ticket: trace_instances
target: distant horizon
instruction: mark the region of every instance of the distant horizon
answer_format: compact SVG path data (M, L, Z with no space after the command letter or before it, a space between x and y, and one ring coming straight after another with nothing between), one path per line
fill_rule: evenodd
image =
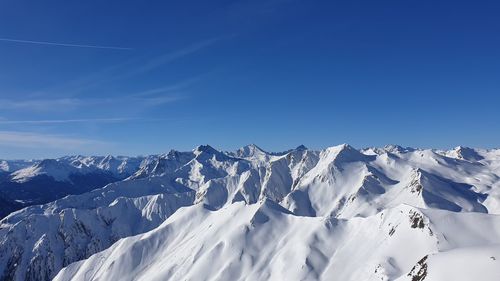
M219 147L209 144L202 144L194 146L192 149L179 149L171 148L161 152L146 153L140 154L74 154L67 154L44 157L11 158L0 158L0 161L4 160L9 161L23 160L28 161L33 160L33 161L49 159L57 159L65 157L74 157L78 156L89 157L105 157L109 156L116 157L142 157L155 156L165 154L173 150L173 151L186 152L195 150L198 146L207 145L221 152L235 152L239 149L247 146L254 145L263 150L264 152L276 154L283 153L293 150L301 146L305 146L307 150L320 151L333 147L344 145L348 145L358 150L374 148L382 149L389 146L399 146L403 148L409 148L419 150L447 151L451 151L459 147L470 148L476 150L500 150L500 147L492 147L488 148L482 147L473 147L460 145L447 148L419 147L394 144L388 144L380 146L368 146L358 147L347 143L343 143L319 148L313 148L303 144L297 145L297 146L282 150L269 150L257 144L249 144L232 149L220 149Z

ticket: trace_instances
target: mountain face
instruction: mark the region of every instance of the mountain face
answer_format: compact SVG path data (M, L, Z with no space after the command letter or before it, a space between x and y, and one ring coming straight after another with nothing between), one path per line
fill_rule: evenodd
M71 194L80 194L104 186L109 183L125 179L134 173L147 162L145 158L117 157L110 156L99 157L69 156L57 159L34 160L26 161L19 160L11 161L0 161L0 200L5 203L0 206L0 217L3 217L11 212L31 205L47 203Z
M233 152L221 152L205 144L188 152L175 151L121 164L115 161L93 160L82 157L38 163L10 176L10 181L20 181L50 175L56 181L73 182L74 167L82 176L105 170L119 180L97 189L66 197L41 205L30 206L9 215L0 221L0 280L141 280L476 280L500 280L500 150L485 150L460 147L449 151L413 149L396 146L358 150L348 145L339 145L319 151L309 150L303 146L281 153L269 153L252 144Z

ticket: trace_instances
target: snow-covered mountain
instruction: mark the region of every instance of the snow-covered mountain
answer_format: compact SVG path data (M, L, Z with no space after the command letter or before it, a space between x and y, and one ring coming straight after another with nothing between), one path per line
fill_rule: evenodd
M136 161L135 168L123 169L124 165L108 160L113 175L126 170L121 180L79 195L71 195L43 205L31 206L11 214L0 221L0 274L2 280L153 280L470 280L500 280L500 150L488 150L459 147L449 151L407 148L391 146L358 150L348 145L339 145L319 151L309 150L303 146L281 153L269 153L253 144L233 152L221 152L206 144L188 152L175 151ZM84 174L103 161L85 161L85 156L50 164L52 169L42 170L60 180L69 180L74 167ZM17 174L21 180L39 172L34 165ZM82 164L71 164L69 171L66 162Z
M16 170L22 169L40 162L39 160L0 160L0 172L8 173L11 172L18 171Z
M81 156L69 156L56 159L32 160L27 161L17 160L13 161L7 160L0 161L0 196L6 203L0 207L0 219L12 211L29 205L47 203L70 194L80 194L103 186L109 183L125 179L136 172L154 156L146 157L133 157L93 156L89 157Z
M117 178L123 179L131 175L137 171L141 164L146 159L143 157L133 157L113 156L110 155L106 156L69 156L56 159L46 159L39 161L32 165L16 170L12 173L12 180L19 182L25 182L37 176L44 175L51 177L57 181L71 181L71 175L78 174L86 174L99 172L108 174Z

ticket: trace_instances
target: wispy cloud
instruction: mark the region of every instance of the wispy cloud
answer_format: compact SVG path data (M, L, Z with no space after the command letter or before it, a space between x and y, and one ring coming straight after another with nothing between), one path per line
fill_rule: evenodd
M60 119L38 120L9 120L0 118L0 124L54 124L77 123L109 123L122 122L134 120L137 120L137 118L108 118L86 119Z
M189 45L183 48L151 59L145 62L133 70L127 73L119 78L125 78L145 73L165 65L170 63L174 61L192 54L208 47L220 40L220 38L212 38Z
M158 106L174 102L179 100L183 98L179 96L157 96L159 97L154 97L142 99L139 101L141 101L143 106L149 107L154 106Z
M93 94L98 91L98 86L104 83L111 83L131 78L158 68L215 44L221 38L211 38L197 42L180 49L158 56L147 59L135 59L103 69L99 71L52 88L35 93L28 97L14 98L0 98L0 110L13 112L15 111L28 113L32 111L45 112L66 112L75 111L86 108L108 115L113 112L131 112L135 115L151 107L166 105L186 98L186 93L181 92L207 74L201 74L172 84L119 95L102 93L102 97L91 98L82 94L92 89ZM37 124L63 123L63 121L43 120ZM14 124L14 121L4 120L3 124ZM34 122L17 122L21 124L36 123ZM75 123L84 121L71 121Z
M159 55L151 57L136 57L128 60L99 70L95 70L88 74L79 77L73 80L67 81L36 93L38 95L56 94L60 93L69 94L75 96L92 88L96 88L104 84L115 83L120 80L129 79L141 74L151 71L194 53L214 44L221 39L216 37L193 43L182 48Z
M144 97L161 94L168 94L177 93L180 91L189 87L193 84L207 76L210 72L208 72L203 74L191 77L187 79L181 81L177 83L164 86L160 87L157 88L147 89L143 91L132 94L131 96L138 97Z
M0 38L0 41L4 42L17 43L25 44L46 45L52 46L67 47L86 48L101 49L122 50L134 50L131 48L125 47L111 46L97 45L77 44L58 42L39 41L29 40L16 39L10 38Z
M60 82L44 89L40 89L28 95L32 97L56 96L75 97L84 92L95 88L95 89L104 84L115 81L118 75L127 69L135 66L140 59L132 58L119 63L102 68L94 69L89 73L81 75L74 79Z
M69 109L74 108L82 104L82 100L74 98L63 98L59 99L25 99L21 100L7 99L0 99L0 109L17 109L40 110L52 110L55 108L65 109Z
M134 94L107 98L89 98L85 99L77 98L49 99L25 99L21 100L5 99L0 99L0 109L7 110L13 110L48 111L52 112L56 109L62 111L74 110L78 108L93 106L96 108L100 108L111 105L125 108L131 106L135 108L157 106L177 101L183 98L179 95L172 95L174 94L158 96L158 94L166 93L166 91L160 91L160 89L153 89L149 96L137 95ZM156 97L152 94L157 94Z
M32 148L53 148L69 150L77 149L85 147L98 146L106 146L111 144L106 142L95 140L56 135L41 134L32 132L0 131L0 146Z

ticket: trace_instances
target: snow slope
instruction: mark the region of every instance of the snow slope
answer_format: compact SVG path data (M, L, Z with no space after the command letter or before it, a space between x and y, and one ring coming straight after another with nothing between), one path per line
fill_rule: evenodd
M485 280L496 280L500 267L495 267L500 241L500 150L485 150L459 147L449 151L415 149L392 146L359 150L345 144L318 151L309 150L302 146L283 153L269 153L252 144L235 152L221 152L205 144L187 152L171 152L143 160L137 170L126 179L80 195L72 195L44 205L32 206L9 215L0 222L0 275L3 280L96 280L452 280L455 275L476 276L480 271ZM471 266L455 269L462 261Z
M407 280L410 281L416 280L437 281L443 280L466 281L472 280L491 281L500 280L500 263L498 259L500 256L500 245L487 245L489 246L468 247L460 248L425 256L420 260L416 264L408 274L396 280L401 281Z
M107 250L99 253L86 260L72 264L61 271L54 280L271 280L391 280L411 270L414 262L430 252L438 252L453 247L469 247L473 245L483 245L500 239L500 217L477 214L465 216L447 211L433 210L422 211L405 205L385 210L373 216L343 220L333 218L296 216L268 199L249 206L239 203L233 204L216 211L210 211L200 205L181 209L157 228L144 234L120 240ZM456 221L452 227L436 227L432 221L442 216ZM479 223L496 225L487 236L475 230L475 225ZM454 258L456 262L475 258L462 255ZM491 267L492 274L500 274L500 268ZM414 218L422 219L422 225Z

